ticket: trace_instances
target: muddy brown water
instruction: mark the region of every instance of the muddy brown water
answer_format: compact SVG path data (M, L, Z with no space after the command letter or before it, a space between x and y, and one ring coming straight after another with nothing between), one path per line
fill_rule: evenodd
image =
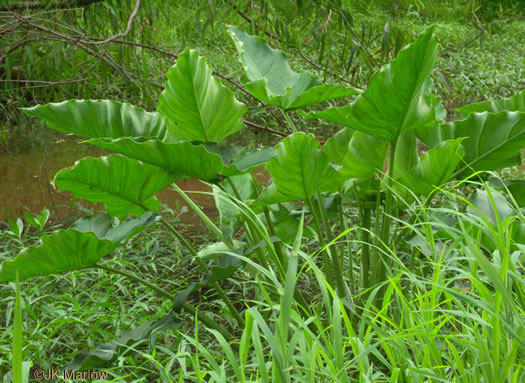
M110 153L104 150L89 144L81 144L74 140L58 140L40 151L15 154L6 152L0 152L0 228L5 228L9 218L15 219L23 216L24 212L39 213L45 206L52 212L51 221L65 223L84 215L83 208L103 210L103 204L92 204L72 197L71 193L62 191L53 187L50 183L56 173L67 167L73 166L76 161L85 157L97 157ZM198 180L189 178L178 181L177 185L187 192L194 202L201 207L206 214L213 216L217 215L213 197L209 193L212 189ZM168 187L157 195L158 199L172 209L179 211L181 207L186 205L178 194ZM199 218L191 211L186 208L187 212L178 217L188 231L199 231L204 230ZM269 177L264 168L256 169L256 175L258 179L267 181Z

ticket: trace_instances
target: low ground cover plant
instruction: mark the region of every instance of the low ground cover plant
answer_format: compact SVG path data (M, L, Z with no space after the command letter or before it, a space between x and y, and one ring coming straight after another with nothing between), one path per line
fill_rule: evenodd
M86 142L116 153L98 158L85 158L56 174L53 185L89 202L103 202L108 214L83 217L70 227L42 236L40 243L23 248L15 258L1 263L0 282L17 281L76 270L99 269L128 278L170 301L171 311L89 352L79 354L66 366L70 369L87 369L110 364L126 346L195 319L194 335L175 330L179 350L163 348L169 361L157 362L158 373L165 381L182 381L189 376L202 381L258 381L364 381L418 382L429 381L469 381L518 382L525 377L525 298L523 268L525 233L523 180L503 180L493 171L521 164L520 152L525 145L525 92L503 100L476 103L457 110L461 118L445 123L446 113L432 91L431 72L440 48L431 26L371 78L365 91L334 83L324 83L309 73L292 71L283 52L271 48L264 40L231 26L230 32L244 70L243 86L260 101L279 109L291 133L274 147L254 148L228 144L228 138L242 130L241 117L248 109L213 74L207 62L196 50L185 49L169 72L155 113L112 100L72 100L24 109L25 114L44 120L49 128L86 137ZM113 266L105 257L152 225L163 225L202 270L195 280L176 290L149 282L148 276ZM161 216L156 194L167 187L174 188L211 232L213 241L198 247L188 241L177 226ZM207 216L175 182L188 176L211 184L219 215L219 223ZM302 132L299 117L324 120L342 127L322 145L312 134ZM190 297L205 288L212 289L224 307L225 320L217 321L213 313L198 309ZM17 298L16 334L13 349L13 378L22 379L20 303ZM249 276L249 294L232 294L223 288L241 272ZM264 165L273 179L269 186L258 181L251 172ZM320 109L321 104L337 99L349 100L348 106ZM214 341L201 343L203 324ZM192 345L193 355L183 354L184 345Z

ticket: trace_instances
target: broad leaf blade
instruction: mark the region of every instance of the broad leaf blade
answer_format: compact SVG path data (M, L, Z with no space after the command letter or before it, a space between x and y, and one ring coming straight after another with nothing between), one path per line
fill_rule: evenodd
M466 152L463 163L456 170L455 175L481 170L492 170L519 165L521 161L520 152L525 146L525 113L504 111L496 114L484 113L474 113L464 120L449 124L440 127L441 132L446 131L448 136L453 134L452 138L467 137L462 143Z
M339 84L325 84L321 85L315 77L304 71L299 73L292 70L284 53L278 50L273 49L262 39L256 36L252 36L237 28L231 27L230 32L240 56L240 61L245 71L244 80L244 85L254 96L268 104L275 105L285 110L297 109L332 99L359 94L358 90Z
M322 150L326 155L330 161L337 165L341 165L348 150L349 143L353 135L354 130L347 128L343 128L334 135L327 140L323 146Z
M205 58L201 57L197 51L186 49L179 57L176 64L168 71L165 89L160 96L157 111L166 116L173 126L169 126L177 136L184 140L206 142L220 142L226 137L240 130L242 126L240 118L246 111L246 106L235 99L233 92L224 86L212 75L212 71L208 66Z
M448 182L452 174L465 153L464 149L461 144L462 138L454 140L446 141L424 154L421 158L417 165L412 168L403 176L399 180L400 183L408 188L414 193L422 195L429 195L434 189Z
M337 173L329 164L328 157L318 149L319 144L311 134L297 133L287 137L276 147L277 153L266 165L273 178L273 184L261 194L260 200L272 201L278 192L280 201L307 200L318 191L336 191L340 184L340 179Z
M456 109L456 113L457 112L466 117L473 113L483 113L481 112L497 113L503 111L514 111L525 112L525 89L519 93L511 97L499 100L489 101L480 102L464 106L464 107Z
M203 145L194 145L189 142L166 143L156 140L139 141L131 138L116 139L118 140L102 139L94 139L86 141L92 144L124 155L161 168L168 172L180 174L186 177L191 177L206 181L214 181L218 179L218 175L222 173L223 165L221 157L217 154L208 152Z
M327 119L374 136L391 141L395 140L402 132L430 124L435 118L435 112L433 102L429 92L431 82L428 78L437 56L438 44L437 39L433 34L434 27L430 27L419 37L417 41L401 51L394 60L373 75L366 90L357 97L351 107L333 109L329 109L323 113L316 113L310 116Z
M10 281L14 281L16 277L16 270L18 270L21 279L43 276L81 269L94 266L98 260L120 246L120 242L113 242L106 240L100 240L92 233L84 233L71 229L67 230L60 230L43 237L40 241L40 246L34 246L23 249L14 259L3 262L0 268L0 282Z
M384 166L386 157L388 150L388 141L357 131L352 136L348 146L348 150L338 171L340 175L346 179L351 178L365 178L381 172Z
M117 357L119 353L135 343L153 337L157 333L180 327L181 321L171 312L162 318L144 323L130 331L124 331L114 340L100 345L94 350L90 352L79 352L64 368L64 370L73 371L81 371L89 369L95 369L103 366Z
M507 218L515 215L516 213L505 197L503 193L493 189L489 189L490 193L486 190L481 189L476 191L470 199L471 203L476 209L475 211L470 205L467 209L468 212L476 216L480 216L486 218L491 224L495 225Z
M224 181L221 182L221 188L213 184L213 194L216 207L219 213L220 226L225 238L231 240L235 231L242 222L239 217L242 213L236 202L229 197L232 196L243 202L256 199L256 190L252 176L248 173L234 176L228 178L228 182ZM225 194L224 190L228 191Z
M275 148L271 147L266 147L250 150L245 147L235 145L221 146L211 143L207 143L203 145L209 152L218 154L222 159L224 166L222 173L225 176L232 176L252 171L266 164L275 154Z
M154 213L149 211L138 218L131 219L121 222L117 220L117 222L107 214L81 218L74 223L70 228L82 232L90 232L95 234L97 238L117 242L126 241L137 234L151 224L157 222L157 218L161 218Z
M360 93L360 91L354 88L347 87L340 84L322 84L310 88L301 93L296 97L293 100L286 108L288 110L300 108L312 105L318 104L325 101L343 97L356 95Z
M22 109L27 115L39 118L47 122L48 127L55 130L76 134L83 137L92 138L98 138L107 137L111 138L130 137L153 137L167 141L176 141L175 137L167 130L164 117L156 112L147 112L141 108L129 104L108 100L70 100L58 103L51 103Z
M129 215L141 216L147 210L156 211L159 203L154 195L183 176L168 172L157 167L132 159L116 155L97 158L85 158L76 162L72 168L64 169L57 174L53 182L58 187L63 190L71 191L76 198L81 198L91 202L103 202L106 206L108 213L112 216L122 219Z
M490 186L497 187L503 189L507 189L512 195L519 207L525 207L525 180L501 180L497 178L493 178L489 180Z
M289 65L285 54L281 51L272 49L264 40L256 36L252 36L237 28L231 27L229 30L240 56L240 60L245 72L247 82L260 81L265 87L269 96L284 96L287 92L287 88L292 89L296 85L300 78L300 74L292 70Z

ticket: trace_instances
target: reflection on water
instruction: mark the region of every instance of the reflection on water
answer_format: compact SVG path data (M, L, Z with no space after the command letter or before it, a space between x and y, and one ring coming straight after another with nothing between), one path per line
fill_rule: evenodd
M22 217L25 211L39 213L44 207L48 207L52 213L51 221L58 222L66 222L84 215L73 201L71 193L61 191L53 187L50 182L58 171L74 165L75 161L88 156L96 157L109 153L104 150L89 144L81 144L76 141L68 141L60 140L41 151L16 154L0 153L0 226L5 226L8 219ZM189 193L190 197L202 208L205 213L212 215L216 214L214 199L209 193L212 189L195 179L184 179L176 183L185 191L196 191L200 193ZM157 195L160 201L173 208L185 205L179 195L171 189L165 189ZM202 230L201 222L192 212L188 212L178 217L184 223L186 230ZM102 204L90 204L80 200L75 200L83 206L89 208L104 209ZM257 171L258 177L268 178L265 172Z

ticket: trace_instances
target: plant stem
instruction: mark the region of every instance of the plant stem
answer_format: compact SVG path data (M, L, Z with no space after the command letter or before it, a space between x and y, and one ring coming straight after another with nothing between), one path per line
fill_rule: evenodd
M315 224L318 235L319 240L322 251L323 261L327 282L333 287L333 274L332 269L328 255L326 249L325 250L326 244L325 239L322 231L319 218L317 214L316 209L314 205L310 196L307 196L306 200L310 208Z
M280 110L288 124L293 133L299 132L298 131L295 125L291 119L286 112L281 109Z
M209 268L199 257L197 252L189 242L171 225L162 218L161 221L182 243L189 251L193 257L206 274L209 272ZM229 298L221 287L218 282L213 282L212 285L215 289L220 297L226 305L232 314L238 324L240 328L244 328L244 320Z
M332 264L334 265L334 271L338 293L341 299L345 298L348 294L347 293L347 287L344 280L342 261L338 255L336 249L328 248L328 250L332 260ZM326 242L330 242L333 238L330 225L328 219L322 196L319 190L317 196L320 213L327 238Z
M342 242L341 245L341 258L344 264L344 258L345 246L348 251L349 267L349 271L348 276L350 292L353 297L355 294L354 280L353 269L353 254L351 246L350 238L350 234L345 235L346 243ZM339 194L341 201L339 208L340 229L344 231L348 229L344 216L344 212L343 193L341 188Z
M387 186L385 206L382 224L382 231L381 235L382 247L384 248L385 252L379 252L378 275L378 279L375 281L380 283L384 282L386 278L386 269L388 260L385 254L388 250L389 244L390 229L392 209L392 189L394 173L394 164L397 141L397 137L391 142L390 149L389 165L386 182ZM384 289L376 295L376 302L381 302L384 290Z
M161 295L173 301L175 299L175 295L173 295L163 290L157 286L133 274L123 270L119 270L105 265L98 264L93 267L107 271L112 273L119 274L137 282L146 286L150 288ZM231 341L234 339L232 335L222 327L215 322L209 318L203 313L188 303L184 302L182 306L183 309L188 312L193 316L197 315L198 319L202 322L209 327L214 329L221 333L227 340Z
M216 235L218 239L226 243L225 239L222 232L216 226L207 216L193 201L179 186L174 183L171 186L183 199L188 205L214 234Z

